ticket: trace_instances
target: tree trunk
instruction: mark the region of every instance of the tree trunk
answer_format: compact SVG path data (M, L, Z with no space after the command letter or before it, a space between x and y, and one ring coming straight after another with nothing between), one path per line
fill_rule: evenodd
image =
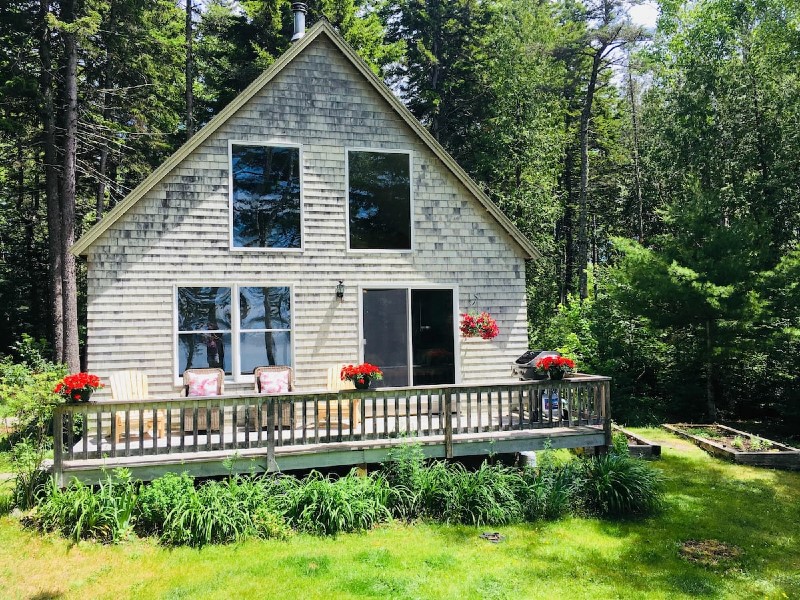
M61 197L62 231L62 254L63 258L62 277L64 316L64 361L71 372L78 372L80 368L79 339L78 335L76 258L68 251L75 240L76 170L78 109L77 102L77 48L76 33L63 31L65 57L64 80L64 98L65 102L63 151L64 155ZM75 21L75 4L73 0L69 0L63 3L64 21L71 23Z
M634 86L629 58L627 74L628 76L628 94L631 112L632 123L634 176L636 192L637 206L637 219L638 239L639 243L644 243L643 211L643 199L641 179L641 169L639 151L639 141L638 118L634 90Z
M578 243L577 262L579 285L579 292L581 301L588 297L587 281L588 245L588 193L589 171L589 134L594 95L603 54L607 46L603 45L595 51L592 62L592 67L580 119L579 137L581 162L580 167L580 181L578 211Z
M195 127L193 115L193 34L192 11L193 9L192 0L186 0L185 7L186 12L185 19L186 60L185 71L185 86L186 120L187 140L193 136Z
M716 372L713 359L712 352L713 347L712 342L711 329L712 325L710 319L706 321L706 352L707 356L706 361L706 390L707 410L710 424L716 422L717 414L715 396L715 384Z
M106 27L108 32L106 46L105 58L106 62L103 70L102 93L101 99L103 120L107 122L111 114L108 104L109 91L113 86L113 51L111 47L116 34L115 7L113 0L109 4L109 12L108 23ZM106 185L107 177L106 178L109 150L109 145L105 135L103 135L98 170L98 181L96 193L96 220L100 221L104 215Z
M40 23L42 27L39 52L41 61L40 85L41 101L41 116L43 127L43 136L45 183L45 191L47 210L49 265L48 277L51 343L53 348L53 361L62 362L64 357L62 277L62 262L61 220L58 189L58 176L56 164L55 113L53 98L53 84L51 50L51 32L45 21L50 7L48 0L40 0Z

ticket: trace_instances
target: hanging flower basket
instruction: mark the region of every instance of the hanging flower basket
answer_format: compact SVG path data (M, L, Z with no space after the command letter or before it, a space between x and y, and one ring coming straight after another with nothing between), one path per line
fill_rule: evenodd
M53 391L64 398L68 401L77 402L84 402L88 401L92 393L96 390L104 387L98 376L84 372L65 376L56 386Z
M495 338L499 333L499 329L495 320L488 312L483 312L478 315L467 313L461 314L460 329L462 337L468 338L479 337L483 339L488 340Z

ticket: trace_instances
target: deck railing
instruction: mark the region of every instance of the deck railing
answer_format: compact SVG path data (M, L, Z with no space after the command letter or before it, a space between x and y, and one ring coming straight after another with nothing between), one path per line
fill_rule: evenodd
M60 474L64 462L154 455L266 448L270 465L276 447L367 440L387 440L398 437L427 438L443 435L448 457L452 455L453 437L490 432L593 425L602 426L610 445L610 378L597 376L584 376L560 381L526 381L487 385L456 385L331 392L294 392L281 395L232 395L196 398L158 398L136 401L67 404L56 407L54 418L54 439L54 472Z

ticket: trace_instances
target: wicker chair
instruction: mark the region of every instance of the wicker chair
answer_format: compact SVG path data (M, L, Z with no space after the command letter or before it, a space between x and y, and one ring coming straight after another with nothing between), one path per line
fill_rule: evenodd
M263 372L288 372L288 391L292 392L294 388L293 381L293 371L291 367L287 366L261 366L254 369L255 389L256 393L262 394L260 377ZM293 427L291 411L292 403L285 402L281 404L281 416L280 418L282 427ZM250 422L255 423L257 420L257 407L250 407ZM262 428L268 426L267 417L267 411L263 408L261 423Z
M113 372L110 377L112 400L117 401L143 400L149 398L148 385L148 379L146 374L136 370ZM129 413L130 433L136 432L138 436L140 418L144 421L144 430L154 437L164 437L166 420L164 411L157 411L157 432L154 426L152 411L146 411L143 418L139 410L130 410ZM120 437L124 430L125 422L125 413L117 411L116 418L114 444L119 444Z
M217 395L222 395L224 388L224 380L225 374L223 369L219 368L194 368L186 370L183 374L184 395L188 397L189 389L189 378L190 374L202 375L205 374L216 374L217 378L217 387L216 391ZM211 408L210 427L207 416L207 409L203 408L199 408L197 412L197 424L198 430L219 431L220 427L219 422L219 408ZM191 411L184 416L184 431L193 431L194 425Z

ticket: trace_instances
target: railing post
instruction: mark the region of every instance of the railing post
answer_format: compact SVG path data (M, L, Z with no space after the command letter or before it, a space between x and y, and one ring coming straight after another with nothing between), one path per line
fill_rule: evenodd
M270 472L274 470L275 462L275 407L276 402L274 398L269 398L266 400L267 410L267 472Z
M453 458L453 438L452 415L452 391L448 388L444 398L444 413L445 425L444 429L445 439L445 455L448 460Z
M611 414L610 389L610 381L604 381L601 386L602 402L604 417L604 421L603 425L605 446L610 447L612 443Z
M54 426L54 449L53 476L56 484L60 488L64 487L63 480L63 427L64 405L59 405L55 407L53 418L54 418L53 428Z

